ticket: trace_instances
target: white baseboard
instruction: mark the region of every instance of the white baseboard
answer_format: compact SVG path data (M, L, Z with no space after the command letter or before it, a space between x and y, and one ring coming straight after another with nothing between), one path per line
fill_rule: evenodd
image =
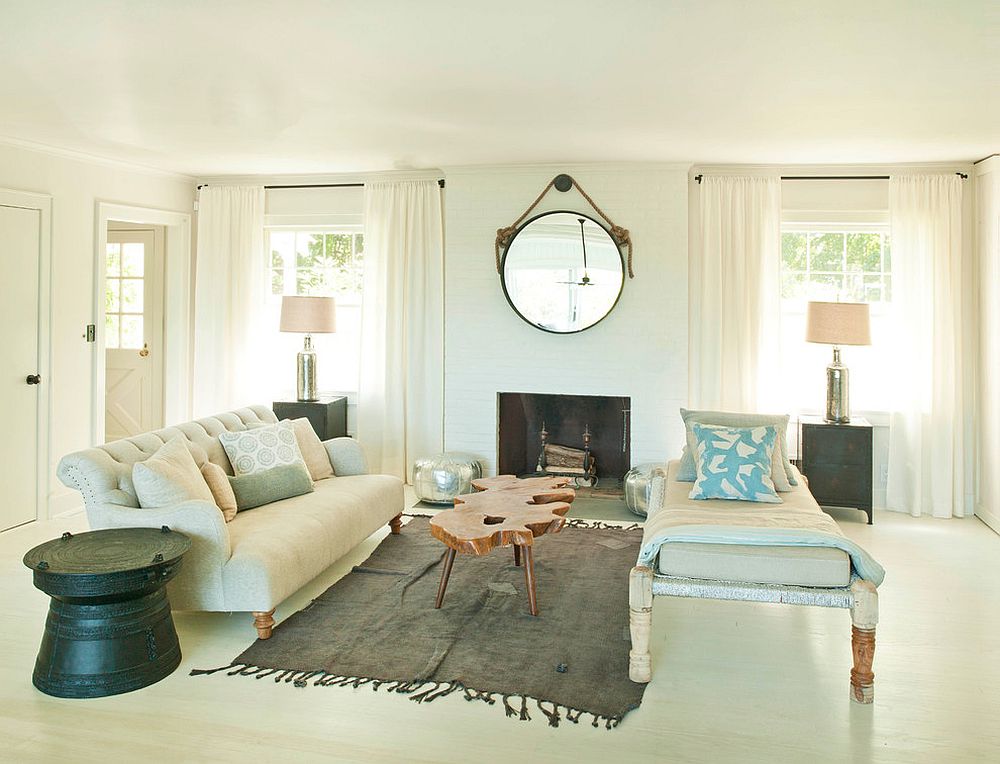
M996 533L1000 535L1000 515L990 511L981 506L976 508L975 515Z

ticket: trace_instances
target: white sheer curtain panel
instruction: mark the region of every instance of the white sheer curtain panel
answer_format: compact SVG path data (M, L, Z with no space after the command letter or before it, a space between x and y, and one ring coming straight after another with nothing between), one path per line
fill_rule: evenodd
M700 188L700 242L689 269L689 399L693 407L747 412L780 409L773 377L767 385L762 382L775 373L778 363L780 307L779 297L781 194L779 177L729 177L704 175Z
M261 186L205 186L199 192L194 318L194 340L192 397L195 416L207 416L237 407L266 401L267 390L260 389L263 375L258 372L268 361L254 346L259 337L260 320L264 314L267 279L263 250L264 190Z
M957 174L891 177L889 198L892 247L894 335L897 339L894 356L893 407L890 419L887 507L916 516L928 514L938 517L963 516L971 512L972 487L967 476L967 435L971 422L966 422L965 397L971 359L963 351L966 342L962 305L962 182Z
M443 384L444 336L443 325L443 230L441 194L437 181L372 182L365 187L365 237L360 384L358 415L358 438L365 449L373 470L395 475L409 482L408 470L415 458L443 450Z

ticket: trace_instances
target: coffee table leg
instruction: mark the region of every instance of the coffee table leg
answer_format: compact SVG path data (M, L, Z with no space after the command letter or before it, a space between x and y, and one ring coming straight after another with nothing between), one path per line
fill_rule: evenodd
M530 545L525 545L522 550L525 564L524 566L527 592L528 590L529 609L532 616L538 616L538 611L536 595L532 548Z
M515 566L521 566L521 550L519 545L515 544L513 548L514 550L514 558Z
M436 610L441 608L444 596L456 554L456 550L452 548L448 548L445 558L443 570L435 605Z

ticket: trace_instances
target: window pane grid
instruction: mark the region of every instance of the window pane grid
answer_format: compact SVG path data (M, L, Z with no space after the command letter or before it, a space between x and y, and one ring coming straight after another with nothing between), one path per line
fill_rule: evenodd
M787 299L830 299L885 303L891 299L891 269L887 256L887 235L883 230L837 229L811 230L807 227L782 229L782 298Z
M266 266L272 295L336 296L340 304L359 304L363 269L363 234L354 229L303 229L293 230L276 229L268 231L268 261Z

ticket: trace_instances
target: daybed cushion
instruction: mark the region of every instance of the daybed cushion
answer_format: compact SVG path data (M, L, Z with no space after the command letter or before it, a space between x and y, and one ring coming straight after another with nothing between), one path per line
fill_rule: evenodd
M659 571L665 575L722 581L824 587L840 587L849 585L851 568L848 555L840 549L821 547L776 547L672 542L662 545L659 557Z
M840 549L821 547L770 547L766 546L669 542L660 547L658 569L662 574L683 577L754 583L833 587L846 586L850 583L851 565L849 554ZM718 508L720 514L732 509L733 502L728 500L704 500L695 502L687 498L691 484L676 480L680 464L677 460L669 462L662 506L677 508L686 505L696 509ZM801 477L792 465L799 483L783 496L783 509L797 509L811 513L822 512Z
M221 572L227 607L236 611L257 609L260 602L280 602L299 588L304 581L320 573L398 514L403 503L403 485L396 477L382 475L340 476L316 482L313 492L242 512L228 525L232 555Z

